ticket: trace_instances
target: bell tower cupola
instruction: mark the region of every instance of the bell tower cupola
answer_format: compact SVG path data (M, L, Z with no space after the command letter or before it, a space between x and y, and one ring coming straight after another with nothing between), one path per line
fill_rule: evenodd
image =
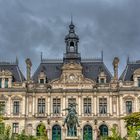
M78 52L78 46L79 38L77 34L76 36L75 30L75 26L72 21L71 19L71 22L69 26L69 31L68 35L65 36L66 49L66 53L64 54L64 58L63 58L65 62L72 61L70 60L76 61L80 61L81 59L81 57L79 53Z

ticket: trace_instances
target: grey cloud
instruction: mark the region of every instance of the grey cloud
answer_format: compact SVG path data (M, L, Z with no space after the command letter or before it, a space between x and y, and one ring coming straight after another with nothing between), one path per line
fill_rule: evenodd
M17 54L20 61L20 66L25 75L25 62L26 57L30 57L33 62L33 70L34 72L40 62L40 52L43 52L43 56L47 58L62 58L65 51L65 47L64 38L68 31L68 26L70 22L70 15L73 15L74 22L76 26L76 31L80 38L79 46L79 50L84 58L92 58L100 56L101 49L104 51L104 61L112 72L112 60L114 56L120 57L120 73L122 72L125 66L127 57L129 54L131 59L140 59L139 53L140 49L139 45L140 43L140 1L138 0L117 0L119 1L111 0L75 0L77 1L65 0L23 0L0 0L0 58L5 59L14 60Z

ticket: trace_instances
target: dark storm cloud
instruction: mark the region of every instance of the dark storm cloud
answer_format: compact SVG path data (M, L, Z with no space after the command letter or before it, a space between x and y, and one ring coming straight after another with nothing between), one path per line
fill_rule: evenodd
M140 59L140 54L139 56L140 48L139 46L140 42L140 1L138 0L73 0L75 1L69 0L0 0L0 58L3 60L14 60L16 56L18 56L22 70L25 71L25 67L24 60L28 57L30 57L33 63L33 70L34 72L40 62L40 52L43 52L44 58L62 58L65 47L64 38L68 31L68 27L70 20L70 16L72 13L76 27L76 31L80 38L79 50L84 58L94 58L100 56L100 53L103 49L104 53L104 61L112 72L112 66L111 66L113 57L118 56L120 59L120 72L125 67L127 56L129 55L131 59Z

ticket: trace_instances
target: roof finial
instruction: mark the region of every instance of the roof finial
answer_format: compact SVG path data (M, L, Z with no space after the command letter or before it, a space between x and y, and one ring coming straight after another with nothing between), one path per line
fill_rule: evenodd
M73 17L71 13L71 25L73 25Z
M103 49L101 52L101 58L103 62Z
M129 55L128 54L127 61L127 65L130 61Z
M41 63L43 58L43 53L41 51Z
M18 62L18 57L16 55L16 63L18 66L19 60Z

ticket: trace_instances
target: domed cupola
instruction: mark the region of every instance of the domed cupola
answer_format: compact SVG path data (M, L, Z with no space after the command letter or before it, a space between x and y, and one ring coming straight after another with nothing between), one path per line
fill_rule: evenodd
M66 53L64 55L64 61L66 62L70 60L80 61L81 59L80 54L78 52L78 45L79 39L78 35L76 35L75 31L75 27L72 21L71 20L71 24L69 26L69 31L68 35L65 36L66 49Z

